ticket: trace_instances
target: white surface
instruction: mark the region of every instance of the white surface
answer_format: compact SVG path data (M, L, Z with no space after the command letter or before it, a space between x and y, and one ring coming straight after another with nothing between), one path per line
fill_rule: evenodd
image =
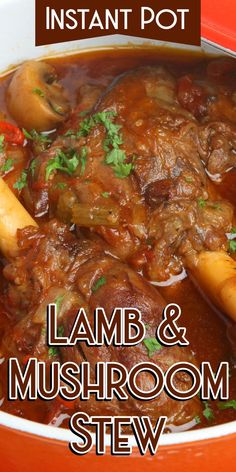
M0 71L4 72L9 66L16 65L29 58L38 58L44 56L59 54L69 50L70 52L79 51L96 47L106 47L111 44L115 46L128 43L137 44L156 44L163 45L168 43L153 41L145 41L140 38L134 38L127 36L116 35L109 37L104 37L71 42L48 46L35 47L34 20L35 11L34 10L34 0L0 0L0 37L1 41L0 64ZM219 49L216 49L213 44L203 42L202 49L211 53L219 53ZM197 50L200 48L189 46L183 46L186 49ZM179 45L173 44L169 47L182 47Z
M58 45L41 47L36 48L34 45L34 0L0 0L0 43L1 47L0 58L0 72L4 73L9 67L14 66L27 59L37 58L49 55L62 54L96 47L106 47L110 45L125 45L129 42L136 44L143 44L143 40L138 38L134 38L116 35L111 37L103 37L95 40L91 39L69 43L63 43ZM48 438L69 442L78 438L68 430L56 428L51 426L43 425L10 415L0 411L0 424L15 429ZM162 436L160 444L165 445L180 444L192 441L200 441L206 439L222 437L231 434L236 433L236 421L224 425L218 426L175 434L170 434ZM212 44L203 41L202 46L203 50L210 53L217 53L221 52ZM165 43L149 41L144 43L163 45ZM135 445L136 443L134 438L130 435L130 444ZM105 442L108 445L110 441L108 434ZM198 48L189 47L186 49L198 50ZM169 47L181 47L173 44Z

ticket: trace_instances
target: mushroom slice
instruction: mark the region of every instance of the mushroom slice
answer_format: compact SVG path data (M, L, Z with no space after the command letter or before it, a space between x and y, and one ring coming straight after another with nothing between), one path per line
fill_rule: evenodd
M39 132L52 130L60 123L66 119L70 110L69 103L64 89L57 79L57 75L54 67L44 62L28 61L23 64L15 73L8 88L7 95L7 103L9 111L12 116L16 121L18 125L30 130L34 129Z

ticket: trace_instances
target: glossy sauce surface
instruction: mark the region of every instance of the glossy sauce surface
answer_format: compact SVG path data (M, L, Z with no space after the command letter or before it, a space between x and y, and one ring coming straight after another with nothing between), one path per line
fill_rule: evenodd
M75 107L78 102L79 88L84 84L88 83L106 87L111 83L114 78L128 70L139 66L150 65L168 64L168 69L178 76L195 71L201 76L205 69L207 58L203 56L191 56L179 53L173 54L156 50L128 50L112 50L91 52L78 55L50 60L58 72L59 77L68 93L71 105ZM222 313L216 312L194 285L188 276L185 280L169 287L160 288L160 291L168 302L174 302L180 305L183 313L182 322L187 328L187 336L192 350L198 362L210 361L215 370L221 361L229 361L232 367L231 378L231 398L236 400L236 376L234 360L236 335L229 339L228 332L233 332L235 328L229 320ZM61 406L59 410L57 402L47 403L41 401L33 402L9 402L5 399L0 407L5 411L34 420L46 423L53 423L66 425L68 420L66 415L71 413L70 407ZM220 184L215 184L219 193L235 205L236 201L236 171L230 171ZM209 402L214 412L214 419L210 422L206 420L201 426L213 425L230 421L236 419L236 411L231 409L220 411L216 402ZM0 81L0 112L4 113L8 121L13 122L7 111L5 99L5 93L11 77L7 76ZM0 332L4 331L4 325L11 322L4 308L0 314ZM16 180L16 173L20 172L25 165L23 161L20 166L7 176L6 181L10 184ZM26 160L30 155L30 150L27 151Z

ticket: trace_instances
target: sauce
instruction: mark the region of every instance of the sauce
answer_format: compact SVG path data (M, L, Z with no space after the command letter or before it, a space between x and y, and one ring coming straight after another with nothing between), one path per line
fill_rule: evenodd
M177 77L193 70L200 78L205 71L208 58L202 55L190 55L186 53L173 53L151 49L137 49L94 51L68 57L49 60L57 70L60 80L68 92L71 105L75 108L78 102L79 89L82 85L88 83L106 88L116 76L138 66L167 64L170 71ZM188 277L172 286L158 288L168 302L174 302L180 305L183 313L182 323L187 329L187 338L190 342L191 349L199 363L203 361L210 361L215 370L221 361L227 361L231 363L231 398L236 400L236 375L234 361L234 341L229 339L228 332L234 330L234 326L223 314L216 311L209 303ZM5 411L36 421L66 426L68 421L68 414L73 410L63 405L58 405L57 400L51 403L42 401L30 402L24 401L8 402L2 391L0 407ZM216 184L218 193L236 205L236 171L230 171L220 184ZM236 412L232 409L220 411L216 402L209 402L214 414L214 419L210 422L206 421L198 427L227 422L236 419ZM0 110L5 116L7 120L14 123L8 113L5 100L5 93L11 77L11 73L0 81ZM3 309L0 314L0 333L4 332L4 325L11 323L12 321ZM6 179L10 183L15 180L14 170ZM31 153L28 149L28 158ZM26 163L21 163L23 168Z

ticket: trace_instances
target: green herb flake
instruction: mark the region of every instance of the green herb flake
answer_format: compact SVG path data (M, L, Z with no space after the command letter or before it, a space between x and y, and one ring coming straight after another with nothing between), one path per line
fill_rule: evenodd
M214 418L214 414L212 408L210 407L208 402L206 401L203 402L204 406L203 415L209 422L213 420Z
M61 190L65 189L66 187L67 189L67 184L63 182L59 182L56 184L56 188L60 189Z
M57 311L57 315L58 314L61 308L61 305L64 298L64 295L59 295L61 296L58 296L54 302L56 306Z
M82 117L86 116L89 112L89 110L83 110L85 111L81 111L79 114L80 117Z
M48 180L52 172L58 170L66 173L72 175L77 169L79 165L81 166L80 171L80 175L84 174L86 166L87 153L87 149L84 145L81 149L80 155L76 150L70 149L65 152L59 149L56 154L54 158L50 159L46 167L46 180Z
M231 232L231 234L236 234L236 227L232 227Z
M126 155L124 151L119 149L114 148L114 149L107 153L105 160L106 164L111 165L112 165L114 171L117 177L122 178L128 177L133 168L133 164L131 163L125 163Z
M23 128L22 130L24 135L26 138L26 139L37 143L44 144L51 144L52 142L52 141L48 136L47 134L39 133L34 129L33 128L30 132Z
M64 334L64 329L63 325L62 325L58 327L57 333L59 337L62 337Z
M31 132L28 132L24 127L22 130L24 135L27 139L32 140L33 139L30 133Z
M102 192L101 195L102 197L107 199L108 197L109 199L110 193L108 192Z
M105 163L112 166L116 176L119 178L123 178L128 177L133 169L133 163L126 163L126 152L118 147L123 144L123 138L120 132L121 126L113 122L114 117L118 115L113 111L106 111L97 113L87 118L80 123L80 128L76 135L78 137L87 137L88 135L96 125L103 125L106 131L106 136L103 143L103 148L106 153L105 159Z
M30 164L29 169L31 173L32 177L34 176L36 167L36 161L37 160L33 159Z
M113 122L114 117L118 115L113 111L105 111L103 112L99 112L81 121L79 126L79 130L77 131L70 129L65 133L65 136L75 139L82 137L87 137L94 127L98 125L103 125L106 131L106 136L103 143L103 148L106 153L105 159L105 163L112 166L116 176L120 178L124 178L130 175L130 174L133 169L133 163L126 163L126 152L118 147L123 144L123 138L120 132L122 126ZM82 154L81 157L81 176L84 173L86 156Z
M64 135L66 138L76 139L77 137L77 131L76 131L73 129L68 129Z
M27 171L25 168L22 172L22 173L19 179L17 180L13 186L13 188L18 190L19 191L20 191L26 186L27 182Z
M133 167L132 163L127 164L125 163L120 163L114 170L117 177L121 178L125 178L128 177L133 169Z
M155 337L151 337L143 340L143 342L148 351L149 358L150 357L154 356L153 355L156 351L160 351L162 349L162 345L159 343Z
M3 152L4 146L5 137L2 133L0 136L0 152Z
M204 198L199 198L198 201L198 206L201 208L205 208L206 204L207 204L207 200L203 199Z
M71 137L72 139L76 139L76 131L72 130L74 129L70 129L63 135L66 137Z
M230 241L229 242L229 250L231 253L235 253L236 251L236 240L232 240Z
M7 159L3 165L1 167L1 171L4 172L8 172L13 168L14 160L9 158L10 159Z
M33 93L37 95L39 95L39 96L44 98L45 97L45 93L39 88L37 88L37 87L33 89Z
M218 408L221 410L232 409L236 410L236 400L229 400L231 401L223 402L219 402L218 404Z
M46 334L46 329L44 326L41 331L42 336L45 336Z
M53 171L59 170L68 174L71 175L74 173L77 168L79 164L79 156L76 151L72 149L65 153L61 150L57 150L56 154L53 158L48 161L46 168L46 180L48 180L50 176Z
M106 278L103 276L99 278L94 285L93 284L92 291L93 293L97 292L97 290L101 287L106 284Z
M87 149L86 147L82 147L80 155L81 167L80 175L84 175L85 171L87 156Z
M51 103L51 107L54 112L58 114L63 115L64 111L63 113L63 107L59 105L55 105Z
M201 423L201 420L199 416L197 416L194 418L197 425Z
M58 349L55 347L50 347L48 350L49 359L50 358L58 356Z
M92 130L96 125L97 124L94 118L90 117L85 119L80 123L79 128L79 130L76 135L78 137L76 138L83 137L87 137Z

